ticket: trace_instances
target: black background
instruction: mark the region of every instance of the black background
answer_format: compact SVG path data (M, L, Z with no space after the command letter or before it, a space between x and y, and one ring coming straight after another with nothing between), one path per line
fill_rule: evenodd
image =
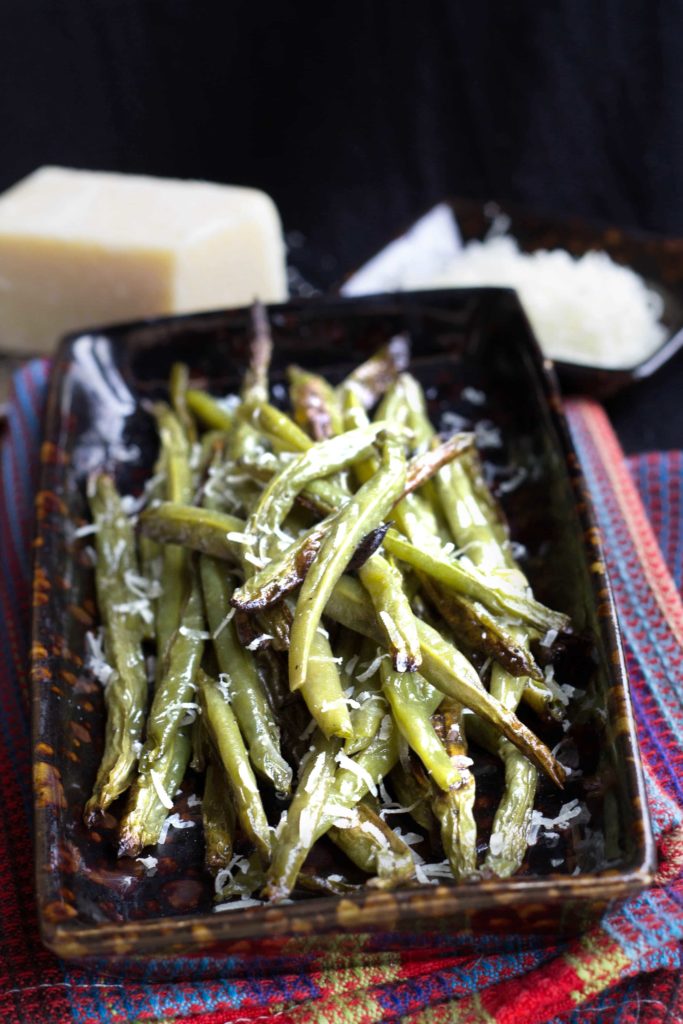
M6 187L42 163L203 178L263 187L278 203L299 269L319 288L332 284L443 195L459 195L521 202L549 212L574 214L669 235L683 235L683 5L676 0L565 0L374 2L268 4L207 0L0 0L0 188ZM608 404L627 450L682 446L683 356L655 377Z

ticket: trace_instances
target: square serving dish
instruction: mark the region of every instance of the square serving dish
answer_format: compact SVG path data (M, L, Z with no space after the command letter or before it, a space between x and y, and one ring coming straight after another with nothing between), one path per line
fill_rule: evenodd
M641 362L625 368L609 368L562 360L553 361L564 391L588 394L604 399L654 374L683 348L683 239L660 237L646 233L593 223L580 218L538 213L519 205L454 197L440 203L418 219L346 278L340 289L343 294L354 296L397 290L406 269L418 267L424 270L425 281L432 275L439 276L467 242L484 240L491 232L498 233L504 229L517 243L523 253L563 248L577 259L590 251L604 251L616 262L633 270L660 296L662 303L661 321L667 332L659 348Z
M180 359L217 395L236 389L245 363L249 337L249 312L241 310L148 321L90 331L64 340L55 361L45 424L36 544L32 679L37 891L43 939L58 955L87 961L105 957L107 969L127 973L153 970L157 977L174 975L174 954L196 957L196 974L292 966L299 971L331 947L366 959L405 946L430 952L506 948L513 941L544 942L583 928L613 901L643 889L653 877L654 852L627 681L613 602L584 481L569 437L553 373L543 359L513 291L476 289L346 299L303 300L269 308L275 344L272 382L282 383L286 364L295 361L337 379L399 331L412 337L412 369L425 387L434 423L448 413L478 423L484 458L499 480L514 539L526 546L525 568L540 600L570 614L581 643L557 666L557 678L576 687L568 736L579 759L562 795L542 783L535 805L552 818L562 801L582 800L586 813L556 841L538 840L518 876L332 897L304 898L291 904L215 913L212 880L202 866L203 845L198 809L188 798L197 780L189 777L173 809L197 826L172 832L157 850L157 873L149 876L139 861L116 859L113 839L117 807L91 832L81 822L95 773L104 733L102 689L84 665L85 633L97 623L92 570L84 539L73 537L75 528L88 520L84 479L97 466L113 470L124 493L137 493L152 466L158 442L144 400L163 396L171 363ZM477 812L485 845L500 771L491 763L482 774ZM558 725L540 733L551 747L567 738Z

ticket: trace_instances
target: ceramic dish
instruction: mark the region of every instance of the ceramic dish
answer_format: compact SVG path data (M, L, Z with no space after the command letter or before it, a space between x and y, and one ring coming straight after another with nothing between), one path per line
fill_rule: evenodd
M615 261L633 269L660 295L663 305L661 320L667 331L661 346L643 361L628 368L612 369L559 360L554 363L564 391L586 393L603 399L654 374L683 348L683 239L669 239L592 223L580 219L538 214L517 206L465 199L452 199L440 204L415 222L384 248L372 256L357 270L348 276L341 288L342 293L356 296L377 291L387 292L398 288L401 270L417 260L428 278L432 270L436 275L456 256L461 245L473 240L483 240L502 216L508 232L524 252L561 248L578 258L591 250L604 251Z
M36 547L32 670L37 892L43 939L59 955L78 958L107 957L107 968L133 973L149 955L232 956L231 961L197 960L197 970L239 970L258 961L261 969L297 963L307 948L321 950L349 935L351 951L383 951L424 943L431 949L503 948L521 934L536 942L582 928L614 900L642 889L652 877L654 855L629 695L612 599L583 479L567 431L556 387L511 290L478 289L349 300L303 300L270 309L276 347L272 381L282 383L284 366L295 360L337 379L400 330L412 336L413 370L425 386L435 423L446 413L479 422L485 458L499 481L515 538L527 547L525 566L540 599L572 615L578 638L557 665L557 678L576 687L570 733L535 724L550 747L568 738L576 749L580 771L572 774L562 795L543 782L536 805L551 818L563 801L581 800L589 816L551 841L538 840L517 877L333 897L306 898L288 905L249 908L236 914L214 912L213 881L204 871L198 809L188 797L199 780L188 777L174 809L198 827L170 831L166 843L152 851L159 858L156 875L147 875L140 861L116 860L113 840L117 806L93 832L82 825L82 808L92 786L103 736L103 691L84 665L84 634L97 623L92 566L74 527L88 519L83 482L93 467L112 468L123 491L137 493L152 465L156 448L155 430L141 400L163 395L170 364L180 358L218 395L236 388L249 342L247 311L223 312L137 323L75 335L63 342L54 365L45 430ZM485 847L501 776L495 763L485 760L477 777L480 841ZM173 974L172 959L155 969Z

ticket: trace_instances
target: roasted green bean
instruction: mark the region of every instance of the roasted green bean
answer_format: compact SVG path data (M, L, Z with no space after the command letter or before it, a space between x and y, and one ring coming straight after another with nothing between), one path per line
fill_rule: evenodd
M233 588L221 563L207 556L200 556L200 573L207 618L217 662L230 696L231 705L246 743L252 763L258 772L270 780L278 791L285 794L290 790L292 771L279 750L280 737L279 729L260 679L252 654L239 644L232 619L231 598Z
M105 636L105 647L111 674L105 687L106 725L104 750L91 796L86 805L84 818L90 823L128 788L135 774L145 715L148 685L142 648L144 624L130 585L139 577L132 526L124 511L113 478L101 473L93 482L91 505L96 531L95 539L97 554L96 589Z
M289 654L290 685L293 690L299 689L305 679L312 640L328 598L362 537L382 521L402 489L405 479L405 455L399 442L387 435L382 443L382 464L378 472L349 499L326 534L316 558L308 572L299 594L291 635Z
M219 682L210 678L201 669L197 675L198 693L206 720L206 725L227 776L233 796L236 815L244 831L260 855L268 862L272 851L272 837L258 787L238 725L228 699Z

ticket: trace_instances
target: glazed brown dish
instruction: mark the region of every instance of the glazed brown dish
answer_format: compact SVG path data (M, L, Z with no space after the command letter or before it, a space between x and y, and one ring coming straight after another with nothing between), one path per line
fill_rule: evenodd
M88 517L84 481L94 467L112 470L123 493L138 493L156 457L156 431L142 400L162 396L173 361L189 363L194 378L219 395L236 389L249 342L249 311L207 314L119 326L66 339L56 360L46 423L36 549L33 654L33 711L37 889L44 941L62 957L107 957L107 968L134 972L139 957L180 953L208 957L230 955L235 972L257 961L270 970L310 947L338 943L340 932L356 936L355 949L391 950L439 932L451 951L477 942L501 949L517 932L534 941L581 929L613 900L640 890L651 879L655 857L613 604L582 476L569 440L555 384L530 333L513 292L483 289L346 300L299 301L270 309L275 346L272 381L281 384L285 365L295 361L336 381L400 330L412 338L412 369L427 391L433 423L447 415L480 427L483 454L510 518L513 537L527 549L523 564L539 599L572 616L576 634L556 663L557 682L573 686L569 731L529 720L550 747L571 747L574 770L561 795L547 782L540 787L536 807L551 819L563 803L577 798L587 809L581 820L554 836L540 834L517 877L330 897L307 897L285 905L215 913L213 880L202 868L203 840L191 773L173 809L195 826L169 832L166 843L156 848L157 870L149 875L140 861L116 858L116 804L94 830L83 826L83 806L90 793L102 746L103 704L101 687L84 664L85 632L98 622L87 541L72 534ZM501 775L494 759L483 759L477 774L477 815L482 849L486 846ZM333 871L338 851L321 846L318 870Z

